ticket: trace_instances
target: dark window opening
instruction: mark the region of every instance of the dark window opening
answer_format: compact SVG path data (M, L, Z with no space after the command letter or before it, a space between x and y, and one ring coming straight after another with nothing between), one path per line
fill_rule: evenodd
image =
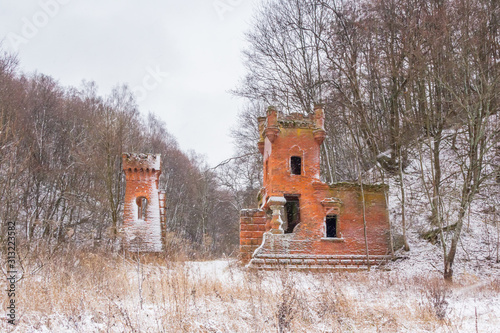
M145 220L146 218L147 200L145 197L139 197L136 199L136 203L138 208L138 219Z
M337 215L328 215L326 218L326 237L336 238L337 236Z
M287 222L285 233L292 233L294 229L300 222L300 213L299 198L296 196L285 196L286 201L285 206L285 214Z
M291 173L295 175L301 175L301 157L296 156L292 156L291 159Z

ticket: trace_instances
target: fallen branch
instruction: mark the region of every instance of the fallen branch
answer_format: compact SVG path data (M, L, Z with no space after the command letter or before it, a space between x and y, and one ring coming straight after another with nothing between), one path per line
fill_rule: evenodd
M441 231L448 232L456 229L457 223L441 228L437 228L435 229L421 234L421 238L431 242L432 244L436 244L438 240L438 237L441 232Z

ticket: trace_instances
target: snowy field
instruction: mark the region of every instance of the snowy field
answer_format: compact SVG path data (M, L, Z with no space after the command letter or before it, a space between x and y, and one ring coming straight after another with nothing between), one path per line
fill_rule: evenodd
M446 286L440 274L431 266L429 270L413 257L391 264L385 269L362 272L313 273L281 271L262 272L248 271L238 266L233 259L201 262L164 262L151 258L147 262L108 256L82 253L76 256L68 254L19 282L18 308L19 324L14 328L3 320L0 325L1 332L477 332L498 332L500 325L500 277L489 273L478 275L476 271L465 270L457 275L452 285Z

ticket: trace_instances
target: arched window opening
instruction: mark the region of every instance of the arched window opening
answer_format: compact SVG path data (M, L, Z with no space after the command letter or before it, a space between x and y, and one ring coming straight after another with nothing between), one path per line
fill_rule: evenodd
M148 203L146 198L144 197L138 197L136 200L137 205L138 209L138 219L143 220L147 219L146 218L147 203Z
M302 165L301 161L301 157L297 156L292 156L291 159L290 163L291 167L291 173L294 175L301 175L301 169Z

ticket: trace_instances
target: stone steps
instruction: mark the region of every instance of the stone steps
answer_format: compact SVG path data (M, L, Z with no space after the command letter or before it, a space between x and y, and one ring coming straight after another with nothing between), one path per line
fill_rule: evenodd
M297 270L364 270L368 269L368 264L366 256L358 255L304 255L282 254L274 255L258 255L251 259L247 267L251 269L255 269L270 270L283 268ZM391 260L391 256L379 255L374 255L369 257L370 267L377 267Z

